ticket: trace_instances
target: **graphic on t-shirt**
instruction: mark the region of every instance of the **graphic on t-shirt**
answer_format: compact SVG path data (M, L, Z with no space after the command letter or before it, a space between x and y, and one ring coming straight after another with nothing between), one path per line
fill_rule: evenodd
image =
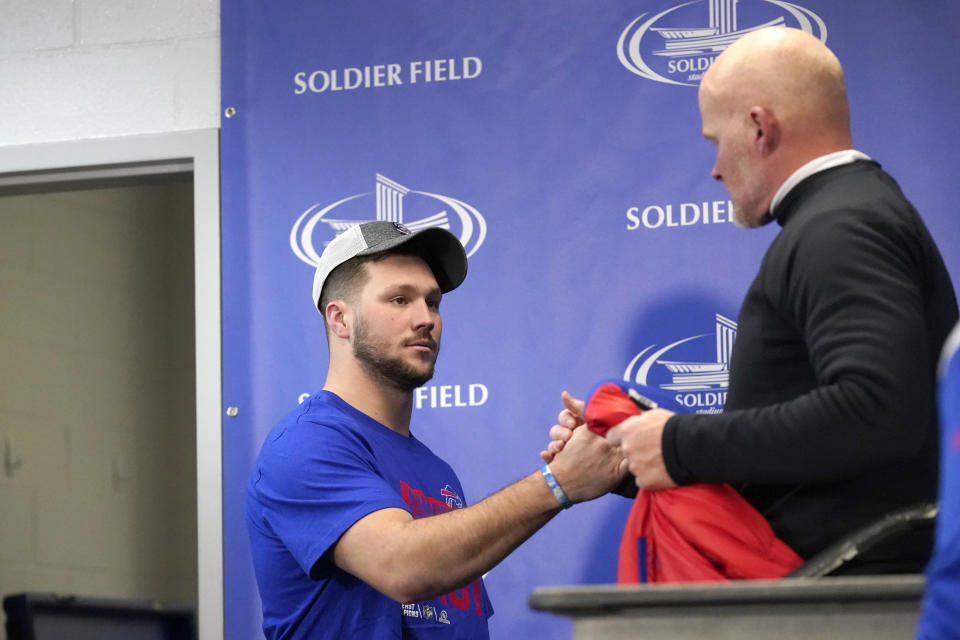
M448 483L440 492L445 499L447 505L453 508L463 508L463 503L461 499Z
M410 487L405 481L401 480L400 485L401 498L410 508L414 518L424 517L448 511L462 506L462 502L457 494L451 490L449 491L459 504L455 505L451 502L451 498L447 497L445 502L426 494L421 490Z
M422 491L411 487L407 482L400 480L400 493L403 501L409 506L414 519L434 515L463 507L463 501L451 484L446 484L440 491L440 495L444 498L445 502L426 494ZM477 616L483 617L483 579L477 579L469 585L439 597L437 601L443 606L450 606L461 611L473 610ZM403 614L405 618L418 618L448 624L452 623L446 609L424 603L403 605Z

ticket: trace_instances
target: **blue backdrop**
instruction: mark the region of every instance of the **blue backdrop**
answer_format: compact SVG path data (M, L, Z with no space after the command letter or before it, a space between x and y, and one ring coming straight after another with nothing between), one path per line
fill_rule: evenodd
M701 137L695 85L718 51L747 29L770 23L800 27L827 41L847 70L856 145L889 169L924 216L955 278L960 271L960 227L954 215L960 154L955 129L960 51L960 5L951 1L835 0L548 0L303 2L222 0L222 153L224 404L239 407L238 416L224 418L225 637L234 640L260 638L260 612L242 514L243 487L263 437L276 421L323 382L327 360L322 320L311 305L312 262L335 233L364 219L399 219L412 228L444 224L461 238L471 258L466 284L444 299L445 336L436 378L418 393L413 429L458 471L471 503L536 469L564 388L582 396L600 378L623 377L672 393L688 410L719 411L726 389L726 363L741 298L777 228L746 231L733 227L726 191L709 177L714 149ZM568 621L528 610L527 598L534 586L615 582L616 552L629 501L612 495L561 514L486 577L496 612L490 624L493 637L568 637ZM665 361L696 363L693 367L669 367Z

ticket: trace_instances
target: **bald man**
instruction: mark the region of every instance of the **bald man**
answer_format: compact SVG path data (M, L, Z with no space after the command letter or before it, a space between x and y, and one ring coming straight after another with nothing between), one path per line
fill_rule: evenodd
M892 178L852 143L843 71L836 57L823 43L802 31L780 27L763 29L744 36L723 52L705 74L698 93L704 136L718 148L711 176L723 182L730 193L737 225L751 229L775 221L783 228L771 245L741 306L724 413L711 415L682 415L655 409L615 426L607 438L623 447L639 486L651 490L695 483L732 483L769 521L779 537L806 558L842 536L896 508L935 498L937 477L937 422L934 397L936 357L958 315L954 290L939 253L921 219ZM581 403L568 396L544 458L549 460L581 421ZM927 557L907 558L894 549L889 567L921 568Z

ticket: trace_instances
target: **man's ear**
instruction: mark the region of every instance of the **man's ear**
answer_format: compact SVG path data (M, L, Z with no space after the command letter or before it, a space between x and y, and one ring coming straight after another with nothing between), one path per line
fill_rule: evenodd
M342 339L349 339L352 322L349 305L345 302L341 300L335 300L328 303L324 313L328 328L333 335Z
M767 157L773 154L780 145L781 137L781 129L779 121L769 109L760 106L756 106L750 109L750 117L755 130L754 147L762 157Z

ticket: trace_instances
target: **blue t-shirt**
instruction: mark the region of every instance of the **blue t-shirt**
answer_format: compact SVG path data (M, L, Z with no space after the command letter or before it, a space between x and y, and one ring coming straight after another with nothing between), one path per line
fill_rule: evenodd
M946 342L941 363L938 401L941 433L940 442L940 469L939 510L936 522L934 552L926 571L927 582L917 634L922 640L945 640L960 638L960 323Z
M335 566L325 554L347 529L369 513L386 508L404 508L418 519L467 505L454 470L413 436L404 437L349 405L333 393L320 390L283 419L267 436L248 482L245 507L255 571L263 608L263 629L268 640L361 638L488 639L487 619L493 612L482 579L444 596L423 602L400 604Z

